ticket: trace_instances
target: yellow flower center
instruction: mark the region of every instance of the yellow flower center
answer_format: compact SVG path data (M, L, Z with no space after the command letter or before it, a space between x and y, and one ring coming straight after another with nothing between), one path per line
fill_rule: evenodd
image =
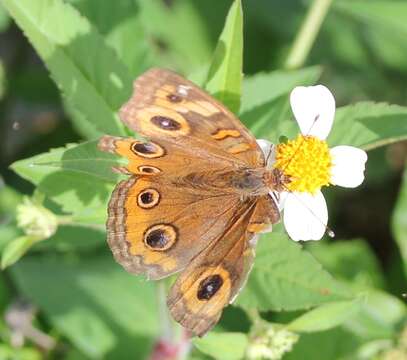
M328 186L330 181L331 173L332 161L328 146L326 142L313 136L308 136L298 135L296 139L287 141L286 143L282 143L277 146L275 167L279 169L292 180L286 186L289 191L307 192L313 194L323 186Z

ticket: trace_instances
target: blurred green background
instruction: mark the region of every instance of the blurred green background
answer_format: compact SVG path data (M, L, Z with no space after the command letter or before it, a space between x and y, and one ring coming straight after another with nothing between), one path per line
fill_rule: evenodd
M112 261L104 240L105 234L102 226L89 227L61 226L54 237L33 247L27 256L0 274L0 313L5 314L0 321L0 359L85 359L89 358L142 359L146 357L158 333L157 312L153 287L142 279L131 277ZM310 250L333 275L357 283L361 281L383 290L390 300L378 299L375 315L348 326L301 336L293 351L284 359L330 359L385 358L390 350L406 349L397 359L407 359L407 339L399 340L405 313L403 293L407 293L407 284L402 257L407 258L407 179L403 180L407 147L407 142L398 142L369 152L365 184L355 191L335 189L327 192L330 209L330 223L340 241L327 242ZM13 162L89 138L89 132L74 108L64 100L41 59L4 8L0 6L0 251L23 232L15 226L15 210L24 195L32 195L35 187L8 168ZM365 100L407 106L407 5L405 1L335 0L332 4L304 66L320 66L321 74L318 81L331 89L339 106ZM153 65L172 69L200 83L206 65L210 62L232 0L122 0L110 1L90 0L65 0L86 17L111 48L127 66L132 79ZM311 3L305 0L247 0L243 2L244 24L244 76L284 69L287 56ZM29 339L17 350L12 344L18 344L18 330L12 329L5 315L33 316L32 325L51 337L50 351L40 350L38 342ZM249 320L240 308L229 308L220 326L229 331L248 332ZM212 358L211 351L193 351L191 359ZM264 318L285 323L286 318L267 313ZM59 208L51 201L47 208Z

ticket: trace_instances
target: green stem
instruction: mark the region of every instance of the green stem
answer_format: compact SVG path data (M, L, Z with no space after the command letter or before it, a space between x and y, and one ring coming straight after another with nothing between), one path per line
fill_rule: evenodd
M284 68L289 69L296 69L303 66L321 27L322 23L325 18L332 1L333 0L314 0L298 33L285 63Z
M58 216L57 221L58 219L58 226L65 225L83 227L98 230L104 230L105 226L100 224L84 223L76 221L75 220L73 216L67 215L60 215L62 216Z
M252 309L248 309L247 312L246 312L254 326L258 326L256 325L262 322L262 319L257 309L255 308L250 308Z
M57 219L58 223L58 225L72 225L74 224L73 217L69 215L59 215Z
M169 342L175 342L175 337L173 331L172 321L169 316L167 308L166 299L166 280L159 280L156 284L156 293L158 306L158 310L161 328L161 337L165 340Z
M175 348L177 353L174 359L179 360L186 360L189 356L191 349L191 343L190 338L186 331L183 327L176 325L170 316L166 302L167 293L166 280L158 280L156 287L156 292L161 331L159 341L164 342L169 348Z

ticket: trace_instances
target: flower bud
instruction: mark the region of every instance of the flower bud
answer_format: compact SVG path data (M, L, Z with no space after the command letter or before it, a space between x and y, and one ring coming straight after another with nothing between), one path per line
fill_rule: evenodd
M56 232L58 225L58 220L56 216L50 211L41 205L37 204L33 202L28 198L24 198L23 203L17 206L17 225L24 231L26 235L33 236L39 239L45 239L50 237Z
M297 342L299 336L296 334L281 328L279 329L272 325L266 325L257 331L252 335L246 354L248 359L253 360L261 359L278 360L282 358L284 354L292 350L293 345Z

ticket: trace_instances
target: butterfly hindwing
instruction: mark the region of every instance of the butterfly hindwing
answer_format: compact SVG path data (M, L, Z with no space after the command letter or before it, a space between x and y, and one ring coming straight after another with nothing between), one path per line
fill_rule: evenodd
M254 259L257 233L273 223L278 219L279 215L269 196L264 196L257 202L249 201L242 207L236 219L233 223L218 240L199 254L180 275L170 291L167 302L172 316L185 327L198 336L202 336L214 326L220 318L223 308L233 301L246 281ZM263 212L264 207L273 206L272 212L269 217Z
M250 270L254 256L254 239L256 235L247 231L247 227L254 207L250 205L244 209L237 221L212 245L195 258L180 275L170 290L167 302L170 312L176 321L196 335L202 336L218 322L224 307L232 301L244 282Z

